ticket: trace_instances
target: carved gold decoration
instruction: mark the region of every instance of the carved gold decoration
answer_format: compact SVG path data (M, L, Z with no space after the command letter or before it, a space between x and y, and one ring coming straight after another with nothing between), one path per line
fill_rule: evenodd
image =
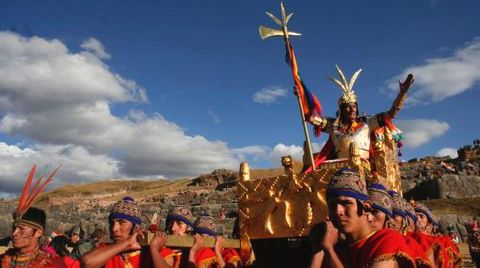
M239 193L240 232L251 239L268 238L293 237L308 235L311 227L315 224L325 220L327 215L326 190L329 180L338 169L345 168L355 169L366 176L370 176L370 166L368 161L360 158L343 159L325 162L316 170L307 175L295 173L291 156L286 156L282 158L285 175L260 179L240 180L238 189Z
M246 181L250 180L250 171L249 167L248 162L245 161L240 164L240 172L239 176L241 181Z
M373 176L373 179L375 182L383 184L387 189L397 191L400 195L402 192L401 181L401 177L397 157L397 146L392 134L388 127L383 127L384 137L385 137L383 141L375 141L374 146L374 159L373 159L376 171Z

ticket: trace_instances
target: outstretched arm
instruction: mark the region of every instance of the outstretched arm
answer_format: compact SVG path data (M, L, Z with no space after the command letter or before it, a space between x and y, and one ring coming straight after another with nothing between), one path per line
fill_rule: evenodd
M389 112L388 111L389 117L393 119L401 108L406 97L408 91L410 87L413 83L414 79L412 74L409 74L405 80L404 82L399 81L399 86L400 90Z

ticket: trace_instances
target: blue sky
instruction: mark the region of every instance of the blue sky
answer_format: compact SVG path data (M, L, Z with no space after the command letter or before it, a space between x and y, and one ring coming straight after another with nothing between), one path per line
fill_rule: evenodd
M63 166L53 186L112 178L175 178L209 172L216 168L237 168L240 161L248 160L253 168L279 166L279 157L285 153L300 157L303 137L296 100L293 96L291 73L284 61L283 40L274 38L262 41L258 34L258 25L276 26L264 11L280 15L279 1L213 1L50 1L0 1L0 196L18 192L29 167L34 163ZM480 5L479 1L412 0L401 1L286 1L287 11L295 13L289 25L291 31L301 32L303 36L293 39L302 78L322 103L325 115L333 117L341 90L325 78L334 75L336 63L350 76L359 68L363 70L355 86L361 111L371 115L390 108L396 88L395 81L412 71L417 79L409 94L409 105L402 110L396 121L406 134L403 160L430 155L449 153L479 137L480 127L474 121L479 112L480 86ZM326 140L325 134L321 139L314 139L316 149Z

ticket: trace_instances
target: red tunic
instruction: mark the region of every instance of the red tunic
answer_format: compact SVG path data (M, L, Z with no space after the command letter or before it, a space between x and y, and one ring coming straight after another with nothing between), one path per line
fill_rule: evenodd
M173 258L173 268L177 268L180 267L181 257L181 252L176 252L173 250L169 248L165 247L160 252L161 256L166 260L169 258Z
M454 244L450 236L440 236L436 238L440 241L440 242L442 246L442 253L441 251L442 259L442 267L462 267L462 262L463 264L461 257L458 247Z
M411 268L415 267L414 255L408 246L401 234L391 229L382 229L355 243L348 245L345 243L340 243L336 245L335 250L345 267L365 268L371 266L373 263L381 261L394 260L398 263L399 267L406 268Z
M152 258L148 247L142 247L142 249L133 252L122 254L117 255L107 261L104 268L145 268L154 267ZM167 259L171 257L174 258L174 263L173 267L179 267L180 262L179 258L180 257L176 258L176 253L171 250L172 249L164 248L160 251L160 255L165 259Z
M417 267L431 267L432 265L425 252L421 246L419 245L417 241L408 235L404 235L404 238L408 247L409 247L413 255L412 257L414 258L415 262L417 265Z
M216 265L218 261L215 253L212 249L207 247L202 247L195 256L195 264L197 268L200 264L204 264L208 267L216 267Z
M225 263L237 263L241 262L240 256L238 252L234 249L232 248L228 248L223 250L222 254L223 260L224 258Z
M32 256L28 255L23 256L16 256L16 250L10 249L0 256L2 268L18 268L22 267L41 268L52 268L56 267L61 268L67 267L64 262L62 258L56 254L48 253L38 248L35 253L32 254Z
M435 262L438 267L443 267L442 264L446 262L444 260L443 243L439 237L429 235L419 232L414 232L406 234L412 238L417 241L417 242L421 247L424 251L427 256L433 253Z

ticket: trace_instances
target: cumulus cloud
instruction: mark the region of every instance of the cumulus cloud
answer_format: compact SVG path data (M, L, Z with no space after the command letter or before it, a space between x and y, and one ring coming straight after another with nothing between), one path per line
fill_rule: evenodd
M443 148L437 152L437 156L443 157L444 156L448 156L452 159L454 159L458 157L458 154L457 149L448 147L444 148Z
M148 101L145 90L134 81L123 77L112 70L102 61L108 54L98 40L91 39L81 46L87 50L76 53L71 53L63 43L55 39L49 40L39 37L27 38L11 32L0 32L0 133L27 140L30 148L20 148L15 145L3 144L5 153L2 168L23 171L34 162L49 162L62 163L64 167L59 175L64 183L123 177L145 178L162 177L172 178L197 175L218 168L237 168L240 160L223 141L212 141L198 135L190 135L180 126L158 114L148 116L140 111L132 110L124 117L115 116L110 109L113 103L142 102ZM4 172L0 179L2 191L18 192L22 186L18 181L21 174ZM15 183L8 178L18 179Z
M270 88L265 88L258 91L254 94L253 98L255 102L262 104L271 104L275 102L280 98L286 96L288 90L276 87L268 87Z
M465 46L456 50L451 56L442 58L434 58L426 60L422 65L407 67L400 75L393 78L389 81L389 88L393 90L398 90L398 80L403 79L410 73L415 74L415 88L410 95L408 101L413 104L435 102L441 101L447 98L460 94L477 86L480 84L480 72L477 71L480 69L480 38L476 38Z
M279 161L280 157L286 155L290 155L295 159L302 160L303 156L303 148L302 146L294 145L286 145L282 143L278 143L280 144L275 145L270 155L273 161Z
M102 43L96 39L94 38L90 38L81 44L81 48L91 52L101 59L110 59L111 57L106 51Z
M37 172L41 172L48 163L50 172L60 163L62 166L60 171L51 184L50 189L67 183L76 182L76 183L94 181L98 179L115 178L119 175L119 161L106 155L96 154L92 154L82 147L71 145L41 145L30 148L25 148L0 142L0 197L11 197L13 193L17 193L23 186L23 182L34 162L38 164Z
M287 155L291 155L295 159L302 161L303 159L303 146L293 144L289 145L279 143L272 147L255 145L253 146L249 146L232 150L236 157L240 159L250 159L259 162L263 161L267 161L276 166L280 164L281 157ZM312 143L312 150L316 152L320 151L324 144Z
M407 147L416 148L431 141L433 138L440 137L448 131L449 127L448 123L430 119L414 119L410 120L399 120L396 122L398 126L404 133L405 138L404 143Z

